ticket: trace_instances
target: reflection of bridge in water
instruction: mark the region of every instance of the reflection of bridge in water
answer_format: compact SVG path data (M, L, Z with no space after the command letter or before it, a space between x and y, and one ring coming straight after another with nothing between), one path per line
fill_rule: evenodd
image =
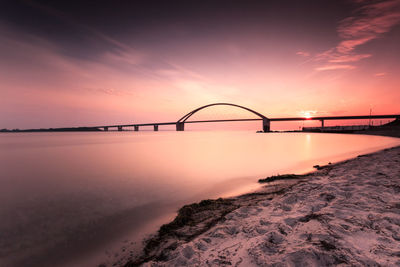
M115 128L119 131L122 131L124 127L133 127L135 131L139 131L139 127L153 126L155 132L159 130L159 126L166 125L176 125L176 131L184 131L185 124L194 123L204 123L227 122L254 121L262 121L262 129L265 133L270 131L270 123L273 121L294 121L317 120L321 122L321 127L323 130L325 120L346 120L353 119L351 120L360 119L395 119L400 120L400 114L390 115L376 115L354 116L335 116L313 117L298 117L276 118L269 118L249 108L234 104L228 103L215 103L200 107L188 113L177 121L175 122L146 123L136 124L114 125L89 127L92 128L102 129L107 132L111 128ZM206 108L210 107L212 106L231 106L246 110L258 116L260 118L244 119L231 119L209 120L205 120L187 121L190 117L199 111Z

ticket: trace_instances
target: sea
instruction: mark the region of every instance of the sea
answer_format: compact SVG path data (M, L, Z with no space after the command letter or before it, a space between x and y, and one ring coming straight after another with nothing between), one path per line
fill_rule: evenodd
M140 131L108 132L6 133L0 134L0 266L111 266L136 255L146 238L155 233L160 226L172 220L181 206L202 200L239 195L259 189L258 179L273 175L292 173L300 174L312 171L314 166L337 162L386 148L400 145L400 139L380 136L318 133L256 133L252 131Z

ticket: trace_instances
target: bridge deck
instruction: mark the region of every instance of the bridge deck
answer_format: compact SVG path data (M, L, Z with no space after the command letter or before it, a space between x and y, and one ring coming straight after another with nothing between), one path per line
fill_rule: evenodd
M317 120L321 121L328 120L343 120L354 119L352 120L361 119L400 119L400 114L391 114L389 115L371 115L353 116L328 116L312 117L308 118L304 117L273 118L268 118L270 122L275 121L294 121ZM151 123L124 124L111 125L94 126L59 128L39 129L35 129L21 130L24 131L43 131L50 130L48 131L67 130L82 130L89 129L87 130L99 129L103 128L105 130L109 128L119 128L122 130L123 127L133 127L150 126L154 126L158 131L158 126L163 125L176 125L178 122L155 122ZM252 121L259 121L264 120L261 118L251 118L247 119L234 119L212 120L205 120L189 121L185 121L184 124L189 123L202 123L225 122Z
M395 119L396 118L400 118L400 114L392 114L390 115L378 115L346 116L328 116L312 117L308 118L304 117L299 117L277 118L267 118L271 121L292 121L315 120L334 120L357 119L376 119L391 118ZM91 128L102 128L107 127L111 128L116 127L127 127L142 126L165 125L176 125L177 122L155 122L153 123L148 123L130 124L112 125L94 126ZM208 120L188 121L183 122L186 123L199 123L222 122L226 122L249 121L258 121L263 120L260 118L254 118L250 119L235 119L213 120Z

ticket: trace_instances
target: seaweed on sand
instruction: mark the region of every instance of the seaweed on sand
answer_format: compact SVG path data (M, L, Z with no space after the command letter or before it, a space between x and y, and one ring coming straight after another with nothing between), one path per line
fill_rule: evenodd
M183 232L176 231L180 228L186 226L197 226L201 223L206 223L208 227L208 225L214 221L217 215L218 219L222 217L231 211L237 208L231 199L224 199L220 198L215 200L207 199L209 200L202 200L201 202L183 206L178 212L178 214L172 222L165 224L160 228L159 232L159 236L171 235L175 235L187 239L192 237L198 235L195 231Z
M258 180L259 183L266 183L278 180L284 180L297 179L305 177L306 175L287 174L286 174L282 175L276 175L261 179Z
M201 201L201 202L183 206L179 211L177 215L173 221L167 224L162 225L156 235L146 241L144 249L144 255L135 261L128 262L125 266L137 266L152 259L161 260L165 260L168 251L174 250L178 245L175 238L177 237L184 242L187 242L206 231L218 222L224 219L225 215L239 207L233 199L224 199L220 198L215 200L210 199Z

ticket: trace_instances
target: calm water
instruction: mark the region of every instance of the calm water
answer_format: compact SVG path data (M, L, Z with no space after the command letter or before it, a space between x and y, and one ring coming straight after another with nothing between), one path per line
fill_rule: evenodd
M300 173L310 171L313 165L338 161L364 153L400 144L400 139L372 136L329 134L283 133L258 134L251 132L116 132L94 133L46 133L2 134L0 140L0 266L51 266L64 264L70 266L95 266L101 263L109 264L126 255L130 249L136 247L145 235L154 231L162 224L172 219L176 210L182 205L203 199L239 194L258 188L257 179L280 173Z

